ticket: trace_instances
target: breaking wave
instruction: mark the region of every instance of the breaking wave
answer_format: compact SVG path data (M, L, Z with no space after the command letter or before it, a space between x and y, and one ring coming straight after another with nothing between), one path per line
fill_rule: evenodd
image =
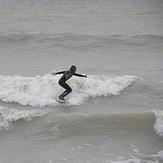
M36 117L38 117L42 116L46 114L46 112L37 110L18 110L5 107L0 107L0 129L8 129L12 127L12 123L22 119L26 121L29 121Z
M59 104L56 100L59 94L63 93L63 88L62 88L58 85L58 81L60 77L59 75L54 77L48 74L47 74L43 76L30 77L14 76L16 75L10 76L0 76L0 100L4 101L5 102L11 102L18 103L22 105L38 106L42 107L43 106L55 106ZM89 75L87 79L83 78L78 78L74 77L68 81L69 85L72 87L73 91L68 97L69 105L77 105L81 104L89 97L96 97L103 96L107 97L108 96L117 95L126 88L130 86L137 78L134 76L125 75L121 76L111 76L97 75L93 76Z
M155 130L157 134L161 137L163 136L163 112L161 111L154 111L156 119L156 121L154 127Z
M41 123L42 129L38 134L43 136L46 132L47 139L52 136L52 138L58 139L58 140L67 138L76 135L80 136L99 135L108 135L113 136L117 134L121 134L128 133L128 137L133 137L130 135L138 135L141 131L141 134L147 135L151 136L150 135L154 129L159 138L163 136L163 111L152 111L141 113L127 113L107 114L109 113L103 114L78 114L74 113L69 115L60 113L58 114L53 110L49 111L37 110L19 110L0 106L0 129L8 129L12 128L13 123L19 121L19 120L30 121L37 117L41 117L45 115L49 116L53 116L53 120L45 124Z

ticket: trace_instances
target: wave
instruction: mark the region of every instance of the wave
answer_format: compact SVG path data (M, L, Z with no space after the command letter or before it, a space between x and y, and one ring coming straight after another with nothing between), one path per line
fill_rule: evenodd
M46 114L46 112L45 111L35 110L20 110L12 109L5 107L0 107L0 129L10 129L12 127L12 123L18 121L22 119L26 121L31 121L33 118L42 116Z
M58 85L58 81L60 77L61 76L56 76L54 77L48 74L47 74L43 76L30 77L14 76L16 75L10 76L5 76L1 75L0 78L0 100L4 101L5 102L14 102L18 103L22 105L39 106L55 106L59 104L56 100L59 94L63 93L63 88L62 88ZM125 75L121 76L111 76L97 75L93 76L89 75L87 79L79 78L74 77L68 81L73 90L73 91L69 96L69 105L78 105L83 103L87 98L91 97L108 96L117 95L126 88L130 86L137 78L134 76Z
M161 111L154 111L156 120L154 127L155 130L157 134L161 137L163 136L163 112Z
M163 132L162 123L160 123L160 115L162 119L163 117L163 112L161 111L157 111L159 112L159 116L154 112L156 111L148 111L150 112L138 113L127 113L111 114L105 113L107 114L80 114L62 115L58 115L56 116L54 121L53 121L47 125L45 125L43 131L37 135L44 135L45 132L49 137L52 133L52 138L60 139L64 139L69 137L78 136L90 136L94 135L98 136L100 135L104 136L106 135L110 137L119 135L118 136L122 137L127 136L128 138L132 138L137 135L146 136L144 137L151 136L154 130L158 137L162 137L163 136Z
M40 35L30 34L12 34L8 35L0 35L0 43L16 43L16 42L20 43L23 42L21 43L34 40L40 37L38 36Z
M95 49L103 47L104 48L121 46L125 46L129 47L132 46L136 47L145 46L154 47L152 46L162 47L163 36L149 34L139 35L130 35L132 36L126 35L109 35L105 36L91 35L74 34L70 33L56 34L28 34L22 33L22 34L2 35L0 35L0 42L2 45L5 44L13 44L17 43L21 45L25 45L28 43L32 45L35 43L35 45L40 44L49 48L51 47L71 49L79 49L77 50L83 49L88 50Z
M0 107L0 129L10 129L13 123L20 120L29 121L37 117L41 117L45 115L53 115L52 120L45 124L41 124L43 130L38 133L40 136L45 134L50 136L51 134L57 139L71 137L74 135L78 136L95 135L108 135L113 136L116 134L124 136L124 133L129 133L127 134L130 138L135 135L139 135L139 133L146 135L150 135L154 130L158 137L163 137L163 111L152 111L141 113L124 113L110 114L106 113L100 114L80 114L76 113L68 114L57 113L52 110L48 110L44 111L40 110L21 110L13 109L5 107Z

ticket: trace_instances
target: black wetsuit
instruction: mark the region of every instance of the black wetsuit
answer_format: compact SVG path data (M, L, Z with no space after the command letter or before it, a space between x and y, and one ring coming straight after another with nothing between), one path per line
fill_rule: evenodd
M59 85L66 89L59 97L59 99L64 99L64 97L70 93L71 91L72 93L72 90L70 86L65 82L73 76L73 75L76 76L81 77L85 77L85 75L79 74L74 72L70 70L68 70L66 71L57 72L56 74L63 74L63 75L60 79L58 83L59 83Z

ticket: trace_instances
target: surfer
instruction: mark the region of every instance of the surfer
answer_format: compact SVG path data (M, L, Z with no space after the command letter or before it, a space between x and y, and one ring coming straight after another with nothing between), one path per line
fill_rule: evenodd
M70 86L65 82L72 77L74 74L74 76L83 77L87 78L87 75L84 75L76 73L77 68L75 67L77 66L72 65L70 69L65 71L55 72L57 73L53 72L52 75L54 76L59 74L63 74L63 75L60 79L58 83L59 83L59 85L63 87L65 89L67 89L59 96L59 100L63 101L67 101L63 98L70 93L71 91L72 93L72 90Z

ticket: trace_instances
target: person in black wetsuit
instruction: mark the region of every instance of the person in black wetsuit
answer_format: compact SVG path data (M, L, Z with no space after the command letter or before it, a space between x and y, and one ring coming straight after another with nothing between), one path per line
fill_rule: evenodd
M66 71L54 72L51 74L54 76L59 74L63 74L63 75L60 79L58 83L59 83L59 85L66 89L59 97L59 100L63 100L65 101L64 97L67 95L71 92L72 92L72 90L70 86L65 82L73 76L73 75L75 76L82 77L86 77L87 79L87 75L84 75L76 73L76 68L77 70L76 66L72 65L70 69Z

